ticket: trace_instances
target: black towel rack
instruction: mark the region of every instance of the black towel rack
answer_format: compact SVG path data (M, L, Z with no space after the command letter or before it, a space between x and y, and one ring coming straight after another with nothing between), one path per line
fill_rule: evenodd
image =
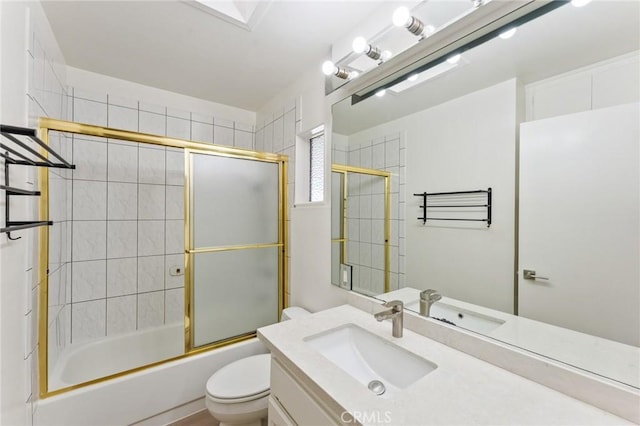
M4 185L0 185L0 189L5 191L5 227L0 228L0 233L6 233L10 240L16 240L22 237L13 238L11 232L35 227L52 225L53 221L14 221L10 219L10 202L11 196L40 196L42 192L26 190L10 186L9 165L21 165L54 168L75 169L75 165L72 165L37 137L35 129L4 125L0 125L0 133L8 142L0 138L0 149L5 152L0 152L0 157L4 158ZM52 161L47 157L30 146L30 140L57 160L58 162Z
M422 217L418 217L418 220L422 220L423 224L428 220L459 221L477 221L486 222L489 228L492 222L492 188L484 190L456 191L452 192L422 193L414 193L413 196L422 197L422 204L420 207L422 210ZM469 208L484 208L487 216L480 218L441 217L428 216L428 209L436 209L438 208L460 209ZM481 195L486 194L486 198L478 203L478 200L474 198L472 200L464 199L464 195ZM446 197L446 201L441 199Z

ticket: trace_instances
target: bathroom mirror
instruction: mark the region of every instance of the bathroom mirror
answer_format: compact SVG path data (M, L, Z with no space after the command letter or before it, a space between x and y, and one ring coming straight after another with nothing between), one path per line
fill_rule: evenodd
M430 316L635 387L640 387L640 282L639 177L640 9L639 2L595 1L582 7L562 6L483 43L415 75L407 68L406 80L386 89L385 95L343 100L333 106L333 162L356 167L366 164L387 164L383 142L394 137L401 141L397 169L391 172L399 177L397 229L398 247L398 279L380 299L403 298L407 308L420 312L420 291L435 288L443 298L433 302Z

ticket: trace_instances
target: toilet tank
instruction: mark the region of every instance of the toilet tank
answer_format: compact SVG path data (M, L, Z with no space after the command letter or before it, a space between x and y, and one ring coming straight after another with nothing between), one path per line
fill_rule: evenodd
M308 311L300 307L289 307L282 310L281 321L286 321L286 320L298 318L310 315L312 314Z

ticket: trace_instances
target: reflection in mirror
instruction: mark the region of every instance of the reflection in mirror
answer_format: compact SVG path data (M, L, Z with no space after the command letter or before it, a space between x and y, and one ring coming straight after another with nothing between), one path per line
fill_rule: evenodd
M389 235L390 231L391 189L391 174L385 171L336 164L332 165L332 283L343 288L350 289L366 295L373 296L389 291L392 277L396 289L398 278L397 268L392 272L389 266L391 250ZM399 253L396 247L392 264L397 265Z
M375 150L375 143L392 134L401 135L406 158L397 171L400 178L398 235L401 258L399 286L380 298L404 300L409 309L420 311L420 292L435 288L443 297L431 305L431 316L636 387L640 387L640 291L639 135L640 65L640 2L594 2L579 9L567 4L517 28L509 37L497 37L463 53L457 62L429 70L414 78L408 69L406 82L386 90L386 97L373 96L353 106L348 98L333 107L333 138L349 160L353 151ZM421 200L413 193L461 191L491 187L493 196L491 227L475 222L419 221ZM372 157L377 164L386 164L388 153L380 157Z

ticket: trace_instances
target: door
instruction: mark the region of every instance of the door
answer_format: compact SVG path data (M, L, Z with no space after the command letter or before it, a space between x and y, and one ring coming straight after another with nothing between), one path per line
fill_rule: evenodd
M640 344L640 269L639 206L640 202L639 125L640 110L638 103L551 118L522 124L520 140L519 239L518 303L521 316L636 346ZM524 279L524 269L535 270L536 279Z

